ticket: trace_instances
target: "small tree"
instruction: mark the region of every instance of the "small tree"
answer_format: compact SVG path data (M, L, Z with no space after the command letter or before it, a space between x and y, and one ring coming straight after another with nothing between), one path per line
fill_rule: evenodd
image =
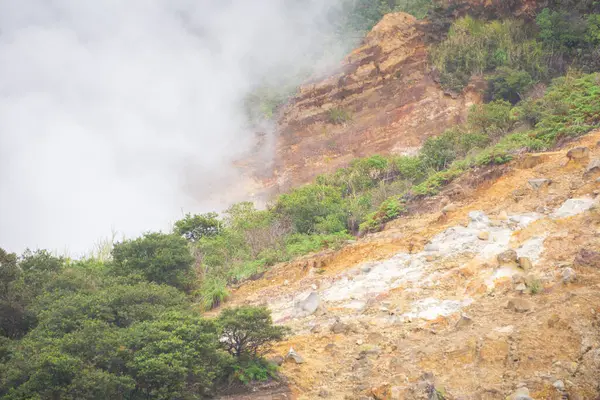
M272 343L283 339L289 330L287 327L273 325L270 311L265 307L240 306L242 307L232 308L223 310L218 318L218 322L222 330L221 341L221 345L225 350L238 359L242 357L254 358L259 358L270 350Z
M180 236L160 233L147 233L142 237L115 244L112 253L115 269L118 274L128 275L139 274L149 281L161 284L167 284L182 289L187 289L193 277L192 267L194 260L189 250L186 240Z
M191 215L193 214L186 214L184 218L175 222L174 227L174 233L184 237L188 240L195 242L203 237L214 236L220 233L222 229L222 223L218 218L218 214L213 212L208 213Z

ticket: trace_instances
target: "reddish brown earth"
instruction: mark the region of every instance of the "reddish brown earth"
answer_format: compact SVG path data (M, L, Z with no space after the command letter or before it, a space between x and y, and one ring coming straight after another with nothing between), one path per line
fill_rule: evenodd
M319 174L334 170L347 164L354 158L377 154L396 154L413 153L420 147L426 138L437 135L452 126L463 121L470 106L481 99L474 87L468 88L464 94L454 98L446 94L428 73L428 54L420 28L422 23L406 13L387 14L364 39L363 45L348 55L339 71L324 80L304 85L283 112L279 121L274 166L271 177L265 180L265 186L275 193L310 181ZM333 109L342 110L350 116L348 120L339 124L332 123L329 116Z

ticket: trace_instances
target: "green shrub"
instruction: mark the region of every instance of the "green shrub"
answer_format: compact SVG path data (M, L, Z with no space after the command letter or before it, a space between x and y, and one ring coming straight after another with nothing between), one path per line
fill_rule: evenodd
M193 215L188 213L184 218L175 222L173 230L175 234L182 236L191 241L194 242L206 236L216 236L223 228L222 223L218 218L218 214L213 212L210 213Z
M350 235L345 232L338 232L331 234L292 234L286 238L286 251L289 257L293 258L294 257L318 251L324 248L337 249L347 240L352 239Z
M514 105L523 99L524 95L531 86L533 82L530 72L505 67L499 67L492 76L488 78L488 88L486 94L487 101L502 100L507 101Z
M333 124L339 125L344 124L351 121L352 117L351 113L345 109L339 108L331 108L328 112L328 121Z
M322 229L332 226L336 228L341 226L333 223L336 218L343 223L345 219L342 209L343 204L341 194L338 188L322 185L312 184L294 190L288 194L281 195L278 199L275 206L275 210L281 217L290 219L296 232L301 233L312 233L317 232L317 225L327 220L327 224L318 226ZM334 233L332 232L322 232L325 233Z
M255 360L260 358L270 350L273 343L282 340L290 330L286 327L273 325L270 311L265 307L240 306L240 307L224 309L218 317L217 322L220 328L220 341L222 348L237 359Z
M371 232L379 230L382 225L398 217L403 213L407 211L403 201L397 197L390 197L381 204L376 212L369 214L364 222L360 226L360 232Z
M238 381L245 385L255 382L266 381L272 378L277 378L277 366L260 359L258 360L252 360L235 363L232 367L232 372L230 376L230 381Z
M140 274L148 281L167 284L185 290L190 289L194 284L195 277L192 267L194 260L187 246L186 240L178 235L157 233L147 233L143 237L132 240L128 240L115 244L112 253L115 273L125 275Z
M477 105L472 106L468 116L468 124L473 131L484 133L493 139L497 139L512 130L516 121L512 115L512 107L509 102L502 100L497 100L490 103Z
M456 143L460 134L457 130L448 130L436 137L431 137L426 140L421 148L420 155L423 165L437 171L447 168L458 156L457 147Z
M546 75L545 56L541 44L537 43L533 35L521 21L511 20L484 22L468 16L454 22L445 40L432 48L431 55L432 62L440 73L441 83L445 88L456 91L461 91L473 75L491 71L499 67L509 67L526 71L536 80Z
M203 280L198 292L200 295L200 305L203 310L209 310L222 304L229 296L229 292L227 289L227 279L215 276L208 276Z
M416 156L402 156L394 158L395 167L398 172L400 179L406 180L413 183L422 180L425 175L425 171L426 169L423 163L423 158Z

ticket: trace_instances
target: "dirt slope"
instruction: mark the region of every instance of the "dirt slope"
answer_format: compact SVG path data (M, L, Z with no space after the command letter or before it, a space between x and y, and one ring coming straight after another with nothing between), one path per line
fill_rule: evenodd
M385 231L351 244L336 252L326 252L274 268L261 279L240 287L227 306L244 303L269 305L276 320L293 328L294 335L276 348L276 354L285 356L291 347L305 359L303 364L287 360L280 370L289 382L289 392L280 390L278 395L246 398L415 399L497 399L513 398L554 399L594 399L599 395L600 371L600 214L598 207L600 184L596 175L584 173L590 159L600 158L600 130L558 151L533 157L525 156L482 179L464 178L434 200L421 204L423 212L391 223ZM591 157L567 163L566 151L575 146L589 146ZM513 249L501 259L496 255ZM447 203L446 214L438 210ZM311 301L303 302L312 292Z

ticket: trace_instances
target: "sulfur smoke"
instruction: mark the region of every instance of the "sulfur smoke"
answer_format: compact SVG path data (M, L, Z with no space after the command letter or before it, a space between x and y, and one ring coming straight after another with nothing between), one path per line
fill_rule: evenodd
M0 0L0 246L13 251L39 247L79 254L87 250L93 242L115 230L129 237L151 230L167 229L183 212L201 212L220 209L239 199L229 189L239 187L242 172L232 167L232 162L245 154L255 141L242 106L243 99L262 82L273 81L305 69L323 71L335 64L342 51L327 41L334 35L331 12L333 0L166 0L92 1L70 0Z

